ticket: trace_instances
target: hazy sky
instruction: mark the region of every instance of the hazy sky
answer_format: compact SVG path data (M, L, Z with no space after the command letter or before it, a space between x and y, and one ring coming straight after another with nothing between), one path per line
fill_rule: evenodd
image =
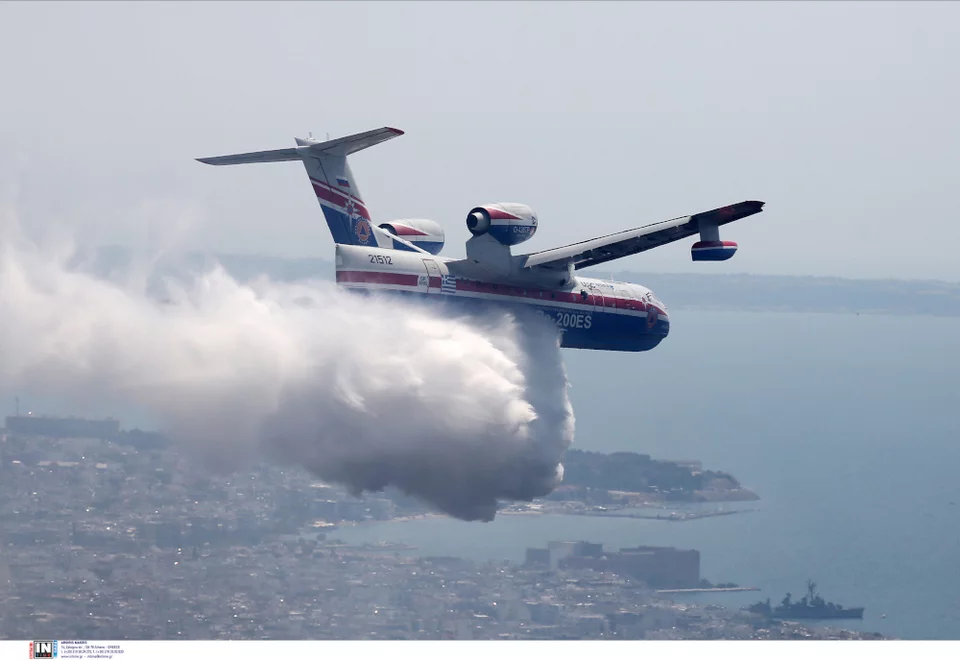
M332 244L302 167L296 163L212 169L193 157L292 146L294 135L335 136L386 125L402 128L408 135L352 157L354 172L376 219L431 217L447 228L447 255L463 255L466 211L485 201L522 201L539 211L541 232L520 251L541 249L747 199L767 200L766 212L736 224L722 236L741 243L737 258L723 264L692 264L687 241L623 260L614 269L774 273L960 280L960 216L954 191L960 167L960 44L958 3L576 3L269 4L215 3L0 4L0 202L39 232L56 221L90 243L133 245L178 240L195 249L331 258Z

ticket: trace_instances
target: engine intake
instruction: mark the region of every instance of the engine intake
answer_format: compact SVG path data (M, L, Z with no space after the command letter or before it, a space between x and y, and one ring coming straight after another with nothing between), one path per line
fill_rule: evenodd
M467 216L467 224L468 230L475 235L480 235L487 232L490 226L490 217L486 209L476 209Z
M530 207L517 203L492 203L474 208L467 215L466 224L469 231L475 236L489 234L501 244L509 246L518 244L532 238L536 231L538 223L535 213Z

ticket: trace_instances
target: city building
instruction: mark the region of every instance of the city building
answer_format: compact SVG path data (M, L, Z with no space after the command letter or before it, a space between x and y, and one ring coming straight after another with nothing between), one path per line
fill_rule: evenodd
M698 550L683 550L671 547L639 546L635 548L624 548L616 552L605 552L601 544L582 541L557 541L549 543L547 549L527 548L526 553L526 566L539 567L555 571L565 569L587 569L612 572L639 580L654 588L696 588L700 581L700 555Z

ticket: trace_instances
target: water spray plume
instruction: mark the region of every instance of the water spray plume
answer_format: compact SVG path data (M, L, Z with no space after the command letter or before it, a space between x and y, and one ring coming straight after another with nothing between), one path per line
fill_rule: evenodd
M78 267L71 249L42 250L0 222L0 389L14 385L81 402L102 398L147 409L161 420L167 433L212 469L235 470L262 459L305 467L321 479L346 485L355 492L378 490L391 485L420 498L440 510L465 520L492 520L501 500L527 500L549 493L562 479L561 456L573 440L574 417L567 393L567 379L552 327L523 323L502 312L477 319L449 318L423 306L347 293L328 283L238 282L218 267L188 278L168 281L164 303L147 294L142 276L123 281L102 279Z

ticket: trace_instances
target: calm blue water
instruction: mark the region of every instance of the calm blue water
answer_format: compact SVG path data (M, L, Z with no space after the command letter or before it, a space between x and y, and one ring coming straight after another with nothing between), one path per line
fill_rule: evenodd
M843 625L905 638L960 638L960 323L960 319L812 314L674 311L671 335L653 352L635 355L566 351L580 448L607 451L623 449L649 453L658 458L696 458L710 468L728 470L762 496L758 512L681 523L572 517L500 517L489 525L444 519L376 525L338 532L345 541L402 540L419 546L423 552L521 560L526 546L544 546L548 540L587 539L621 547L645 543L697 548L702 552L702 574L709 579L760 587L764 596L778 601L787 591L801 595L807 578L815 579L827 600L866 607L864 622ZM758 593L704 597L737 607L758 597Z

